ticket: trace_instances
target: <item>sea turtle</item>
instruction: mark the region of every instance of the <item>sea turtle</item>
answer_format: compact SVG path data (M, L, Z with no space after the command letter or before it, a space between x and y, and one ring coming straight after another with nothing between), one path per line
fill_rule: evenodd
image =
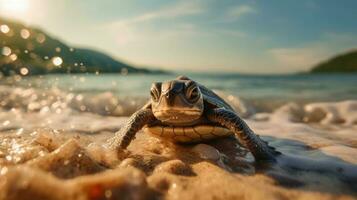
M151 99L145 106L133 114L129 119L125 127L118 131L110 143L110 147L120 150L125 149L135 137L135 134L141 129L157 137L179 143L193 143L234 134L241 144L245 146L254 156L256 161L263 160L275 160L275 155L280 154L274 148L270 146L251 130L248 126L238 115L231 106L211 90L200 84L184 76L180 76L174 80L153 83L151 89Z

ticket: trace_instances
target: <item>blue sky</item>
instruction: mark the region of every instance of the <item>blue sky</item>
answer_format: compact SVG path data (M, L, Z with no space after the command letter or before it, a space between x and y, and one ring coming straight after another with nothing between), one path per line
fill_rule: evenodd
M136 65L175 70L235 72L248 73L287 73L305 71L317 63L328 58L333 55L357 48L357 1L353 0L336 1L328 0L280 0L264 1L212 0L78 0L0 0L0 15L10 18L15 18L31 25L39 26L52 35L74 46L90 47L106 52L114 57Z

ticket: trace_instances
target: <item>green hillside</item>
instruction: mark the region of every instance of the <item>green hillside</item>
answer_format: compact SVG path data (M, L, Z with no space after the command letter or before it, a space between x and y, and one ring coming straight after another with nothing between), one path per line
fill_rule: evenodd
M54 38L39 29L25 26L20 23L10 21L0 18L0 72L5 76L17 73L27 74L31 75L53 73L139 73L158 73L163 71L157 70L155 71L151 70L136 68L127 64L118 61L103 53L89 49L73 48Z
M349 73L351 72L356 73L357 71L357 50L356 50L343 54L339 55L333 58L321 63L314 67L311 71L311 73Z

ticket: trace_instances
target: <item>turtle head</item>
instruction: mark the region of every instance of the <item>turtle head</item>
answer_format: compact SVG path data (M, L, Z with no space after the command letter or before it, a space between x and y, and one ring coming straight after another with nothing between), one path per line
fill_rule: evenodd
M185 124L190 124L196 121L202 116L204 107L203 98L202 94L199 87L198 87L197 83L185 77L181 77L176 80L165 82L157 82L152 84L151 91L151 100L152 110L155 117L162 122L173 125L178 124L184 125Z

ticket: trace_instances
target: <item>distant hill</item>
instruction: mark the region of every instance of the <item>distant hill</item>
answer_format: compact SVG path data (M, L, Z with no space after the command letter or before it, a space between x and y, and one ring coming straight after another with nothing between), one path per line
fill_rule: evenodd
M343 54L339 55L319 64L316 66L312 68L311 73L351 73L349 72L357 73L357 50L356 50Z
M7 20L0 18L0 72L5 76L13 74L27 74L31 75L53 73L139 73L164 73L164 71L158 70L152 70L137 68L116 60L105 54L91 49L73 48L54 38L53 38L40 29L24 26L23 24Z

